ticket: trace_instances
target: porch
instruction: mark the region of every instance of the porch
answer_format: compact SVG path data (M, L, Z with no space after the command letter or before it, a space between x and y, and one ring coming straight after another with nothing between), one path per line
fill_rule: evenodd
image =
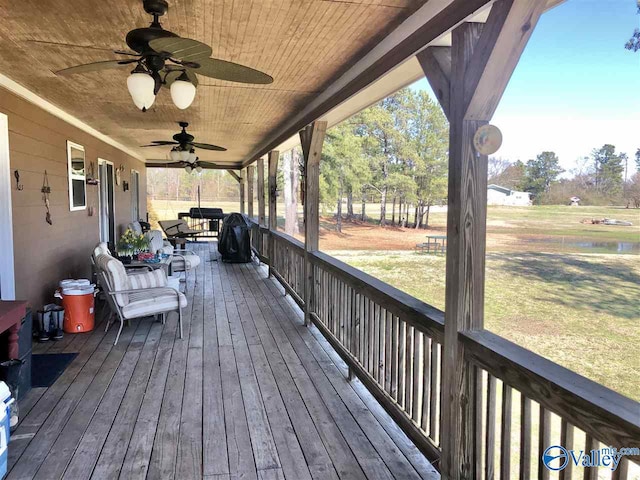
M327 479L332 478L439 478L438 473L359 381L346 381L347 367L317 329L304 327L302 313L263 266L224 264L217 259L216 242L193 244L203 261L186 286L189 305L184 311L184 339L177 338L177 315L171 314L165 326L148 318L126 327L117 346L113 346L116 327L105 333L101 324L92 333L66 336L62 342L36 345L34 353L80 352L73 362L50 388L34 388L21 404L21 422L11 441L8 478L127 478L205 478L212 479L249 478Z

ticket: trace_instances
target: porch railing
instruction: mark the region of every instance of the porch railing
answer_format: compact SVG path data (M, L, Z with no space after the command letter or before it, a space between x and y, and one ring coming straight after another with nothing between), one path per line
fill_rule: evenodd
M465 359L472 367L474 380L472 431L474 448L471 470L475 479L549 478L550 471L542 465L542 453L549 445L561 445L566 448L588 451L603 446L640 448L640 404L488 331L473 331L460 334L465 347ZM413 297L324 253L311 251L308 255L313 288L310 297L310 318L355 374L414 442L436 466L441 454L440 443L442 436L440 417L442 402L442 347L444 340L444 313ZM270 270L300 307L304 308L305 244L281 233L261 229L275 248ZM632 462L640 461L640 456L624 457L617 469L605 474L604 478L627 479ZM571 463L558 473L560 479L572 479ZM585 469L584 478L598 478L598 469Z

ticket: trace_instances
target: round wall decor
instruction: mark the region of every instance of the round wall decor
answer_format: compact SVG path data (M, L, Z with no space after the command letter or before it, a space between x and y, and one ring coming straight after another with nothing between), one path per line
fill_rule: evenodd
M502 134L498 127L488 124L479 127L474 135L473 142L476 151L483 155L490 155L496 152L500 148L502 141Z

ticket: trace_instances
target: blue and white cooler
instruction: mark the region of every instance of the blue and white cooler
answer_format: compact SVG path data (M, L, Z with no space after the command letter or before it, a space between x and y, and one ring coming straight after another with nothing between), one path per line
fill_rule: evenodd
M10 436L10 406L15 400L12 398L10 390L5 382L0 382L0 463L0 478L3 478L7 474L8 458L8 448Z

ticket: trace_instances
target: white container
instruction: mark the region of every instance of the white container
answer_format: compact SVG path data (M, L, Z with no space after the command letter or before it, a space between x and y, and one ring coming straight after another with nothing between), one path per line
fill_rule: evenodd
M10 438L10 411L9 406L14 402L9 389L5 382L0 382L0 462L0 478L7 474L8 450L8 446Z

